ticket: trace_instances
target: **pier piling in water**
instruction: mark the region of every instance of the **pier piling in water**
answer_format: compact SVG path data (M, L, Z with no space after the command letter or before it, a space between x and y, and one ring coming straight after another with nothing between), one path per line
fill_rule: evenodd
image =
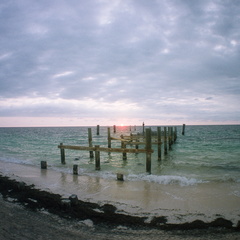
M161 144L162 146L161 139L161 127L158 127L157 130L157 140L158 146L157 144L158 148L158 161L162 160L161 159Z
M90 147L94 146L92 144L92 133L91 128L88 128L88 137L89 147ZM90 157L90 158L94 158L94 156L93 151L89 151Z
M73 166L73 173L74 175L78 175L78 166L79 165L75 164Z
M168 150L171 150L171 145L176 141L177 135L177 128L171 127L164 127L163 132L161 127L157 127L157 131L151 131L151 128L144 129L144 122L143 127L145 134L139 133L135 134L131 133L130 135L122 135L119 137L111 137L110 130L109 126L107 130L107 135L108 147L101 147L98 145L93 146L92 141L92 137L91 128L88 128L88 138L89 146L78 146L64 145L61 143L57 146L60 148L61 158L61 163L65 165L65 149L87 151L89 151L90 155L90 159L94 157L93 151L95 154L95 170L100 170L100 152L108 152L108 154L115 152L122 153L123 160L127 160L127 153L136 153L134 154L142 153L146 153L146 171L151 174L151 157L153 152L152 145L157 145L157 152L158 152L156 157L159 162L162 158L162 150L165 156L168 152ZM121 142L121 148L112 148L111 141L116 141L116 140ZM139 145L143 145L146 146L142 149L139 149ZM135 148L133 147L128 148L127 145L135 146ZM161 148L163 144L163 149ZM77 166L74 167L77 168Z
M64 148L60 148L61 158L61 162L62 164L66 164L65 159L65 149ZM64 144L62 143L60 143L60 146Z
M98 124L97 126L97 135L99 135L99 128L100 128Z
M164 153L166 156L167 152L167 130L165 126L164 128Z
M176 141L177 137L177 127L173 128L175 129L174 134L174 143Z
M100 146L99 145L95 145L95 170L100 170L100 153L99 148Z
M152 129L148 128L146 130L146 172L151 173L151 153L150 151L152 146L151 139L151 130Z
M110 127L108 127L108 148L111 148L111 138Z
M45 161L41 161L41 169L47 169L47 162Z
M183 124L182 129L182 135L185 135L185 124Z
M117 180L120 181L124 181L124 179L123 174L119 173L117 173Z

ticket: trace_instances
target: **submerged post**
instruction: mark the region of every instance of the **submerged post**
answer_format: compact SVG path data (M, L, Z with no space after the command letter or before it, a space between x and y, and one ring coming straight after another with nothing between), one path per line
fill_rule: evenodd
M97 135L99 135L99 125L97 125Z
M182 129L182 135L185 135L185 124L183 124Z
M124 181L124 178L122 173L117 173L117 180L120 181Z
M100 170L100 153L99 148L100 146L99 145L95 145L95 170Z
M88 128L88 137L89 147L92 147L92 133L91 128ZM95 157L94 156L93 151L89 151L90 157L91 158Z
M75 164L73 166L73 175L78 175L78 166L79 165Z
M150 151L152 146L150 145L152 145L151 140L151 130L152 129L148 128L146 130L146 171L149 173L151 173L151 151Z
M60 148L61 158L61 162L62 164L66 164L65 159L65 149L64 148ZM60 143L60 146L64 145L62 144L64 143Z
M161 159L161 127L157 127L157 136L158 150L158 161L162 160Z
M167 131L165 126L164 129L164 154L167 154Z

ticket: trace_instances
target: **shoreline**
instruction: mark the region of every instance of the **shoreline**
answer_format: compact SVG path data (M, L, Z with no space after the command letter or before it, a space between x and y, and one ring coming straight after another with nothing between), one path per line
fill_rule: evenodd
M153 218L150 222L146 222L146 217L139 217L121 214L116 211L116 207L110 204L105 204L101 206L95 203L85 202L78 199L73 195L68 198L62 198L61 195L35 188L34 185L27 185L26 183L17 181L5 176L0 175L0 191L4 199L12 199L13 202L17 202L32 210L36 211L42 209L44 209L54 214L64 218L83 220L90 219L96 224L106 224L109 226L115 227L121 225L128 227L135 227L133 226L155 228L163 230L174 230L179 229L183 230L217 228L223 228L240 231L240 223L237 227L233 227L230 221L222 218L218 218L208 224L200 220L195 220L195 221L182 224L168 224L165 217L159 217Z
M13 198L32 209L37 210L43 208L51 212L60 216L74 218L79 220L90 219L97 224L105 223L114 226L118 225L133 226L138 225L138 226L162 229L187 229L221 227L234 230L240 230L239 212L238 215L238 221L234 223L219 212L217 212L209 218L200 212L194 215L193 212L188 212L188 216L186 216L187 211L178 212L170 208L178 203L179 207L190 204L192 209L199 209L199 203L187 202L178 201L177 197L180 193L184 195L186 188L177 189L173 187L174 196L170 195L170 189L165 200L161 192L160 199L162 206L167 206L164 201L168 203L169 209L163 209L157 214L135 214L141 211L137 207L134 213L128 205L120 201L115 205L113 200L120 197L115 192L130 193L135 195L124 196L123 200L127 203L126 198L138 198L148 185L142 186L136 192L136 188L140 185L130 185L135 183L120 183L115 181L108 185L104 181L98 180L98 184L94 183L91 187L89 195L89 186L85 186L88 182L93 180L88 178L86 179L82 176L77 177L77 186L80 190L76 188L76 182L73 189L71 185L74 176L70 175L64 176L58 173L51 172L51 170L43 171L33 167L3 163L0 166L0 191L5 198ZM146 191L147 197L144 201L154 198L160 194L156 184L152 184L153 188ZM55 182L59 180L54 174L64 177L64 181L59 185ZM194 189L195 198L199 198L199 193ZM214 203L208 206L225 204L218 201L221 203ZM150 207L149 212L154 205L148 204L144 206ZM235 204L238 205L240 198L236 198ZM181 221L171 220L182 217ZM67 188L69 191L64 193L63 188ZM103 199L101 195L108 195ZM111 190L111 199L108 191ZM207 203L205 198L203 204ZM99 182L102 183L100 188ZM172 199L171 203L167 202ZM81 188L84 184L85 188ZM211 187L208 191L212 191ZM230 201L227 205L231 205ZM103 201L107 199L110 201Z

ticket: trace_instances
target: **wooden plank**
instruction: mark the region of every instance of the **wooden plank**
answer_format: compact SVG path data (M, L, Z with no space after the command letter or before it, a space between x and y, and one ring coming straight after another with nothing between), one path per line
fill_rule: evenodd
M98 151L109 152L118 152L135 153L144 153L149 152L153 153L154 152L151 148L150 150L142 149L118 148L108 148L100 147L99 146ZM94 147L80 146L62 145L58 145L58 148L62 149L79 150L92 151L96 151L96 148Z

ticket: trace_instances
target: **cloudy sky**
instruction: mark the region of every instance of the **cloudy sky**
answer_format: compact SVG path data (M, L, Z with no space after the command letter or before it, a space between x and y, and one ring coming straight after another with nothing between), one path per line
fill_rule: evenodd
M240 124L240 0L66 0L0 0L0 126L33 126L110 125L117 124L140 125L144 121L146 125L193 124Z

